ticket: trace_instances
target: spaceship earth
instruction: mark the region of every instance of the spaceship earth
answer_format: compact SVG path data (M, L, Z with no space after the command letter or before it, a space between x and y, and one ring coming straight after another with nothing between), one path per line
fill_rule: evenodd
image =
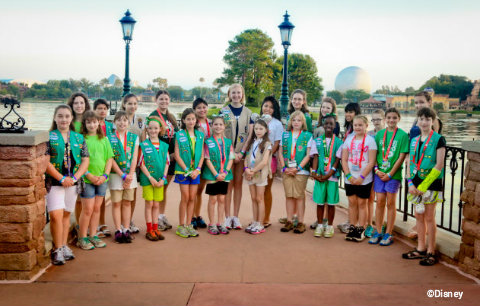
M344 93L348 90L363 90L368 93L372 92L371 91L371 80L369 74L363 69L359 67L355 66L352 66L345 68L339 72L335 80L335 89L343 93Z

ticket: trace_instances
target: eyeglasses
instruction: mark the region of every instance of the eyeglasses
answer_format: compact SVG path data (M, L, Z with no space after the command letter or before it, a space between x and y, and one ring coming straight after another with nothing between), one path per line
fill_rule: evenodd
M384 119L371 119L371 122L379 122L383 120Z

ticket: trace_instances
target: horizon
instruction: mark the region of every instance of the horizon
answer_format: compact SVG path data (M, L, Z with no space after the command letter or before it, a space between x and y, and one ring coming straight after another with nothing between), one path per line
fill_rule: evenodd
M125 1L104 1L100 3L91 0L78 2L47 0L40 3L33 1L3 4L0 26L10 31L0 32L0 40L6 42L0 51L0 79L31 79L39 81L86 78L96 83L114 73L123 80L125 60L125 46L118 21L128 8L136 20L130 55L130 78L145 88L156 77L167 78L169 86L178 85L187 90L197 86L212 87L214 79L220 77L225 66L223 59L229 41L246 29L259 28L273 39L277 57L283 54L278 27L287 8L295 27L289 53L309 54L316 62L325 92L333 90L336 76L344 67L357 66L369 72L372 83L372 93L383 85L397 86L402 90L410 86L418 88L431 77L448 74L465 76L473 81L480 78L477 68L480 62L474 51L480 49L480 44L471 30L480 16L480 3L473 1L423 1L419 3L409 0L402 3L385 3L374 0L358 3L352 0L344 0L333 3L304 1L299 5L292 5L288 0L276 1L270 0L259 3L249 0L240 6L227 1L185 1L181 3L159 3L147 1L135 4ZM199 82L200 77L206 78L204 83Z

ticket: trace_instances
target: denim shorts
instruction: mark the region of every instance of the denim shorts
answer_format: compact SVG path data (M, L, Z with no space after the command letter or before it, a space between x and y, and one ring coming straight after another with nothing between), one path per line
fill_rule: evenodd
M200 184L200 179L201 175L199 175L195 178L197 179L193 179L189 176L186 177L182 174L176 174L175 177L174 182L179 184L186 185L196 185Z
M102 184L97 186L97 185L90 184L86 183L84 191L81 193L80 197L90 199L96 197L96 196L103 197L105 196L108 185L106 181Z
M399 180L393 179L388 180L390 181L385 182L380 179L376 174L374 177L374 191L377 193L397 193L400 187L401 183Z

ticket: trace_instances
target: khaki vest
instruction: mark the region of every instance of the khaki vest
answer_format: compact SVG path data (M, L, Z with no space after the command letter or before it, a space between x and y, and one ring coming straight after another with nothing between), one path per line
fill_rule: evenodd
M270 154L267 164L258 172L254 174L254 175L251 182L256 184L264 182L267 178L271 178L272 176L271 165L272 159L272 155ZM262 153L258 148L257 153L257 154L255 158L255 165L259 164L263 159L264 155L265 152ZM251 165L250 164L252 153L252 148L251 148L246 157L246 158L247 165ZM267 141L265 145L265 149L266 148L271 145L271 143Z
M247 140L248 136L248 132L250 120L252 113L253 112L244 105L242 111L238 120L239 131L238 132L237 139L234 138L236 131L237 120L233 114L229 106L227 105L221 109L220 113L224 114L225 125L226 123L225 133L225 137L231 139L234 146L234 152L239 153Z

